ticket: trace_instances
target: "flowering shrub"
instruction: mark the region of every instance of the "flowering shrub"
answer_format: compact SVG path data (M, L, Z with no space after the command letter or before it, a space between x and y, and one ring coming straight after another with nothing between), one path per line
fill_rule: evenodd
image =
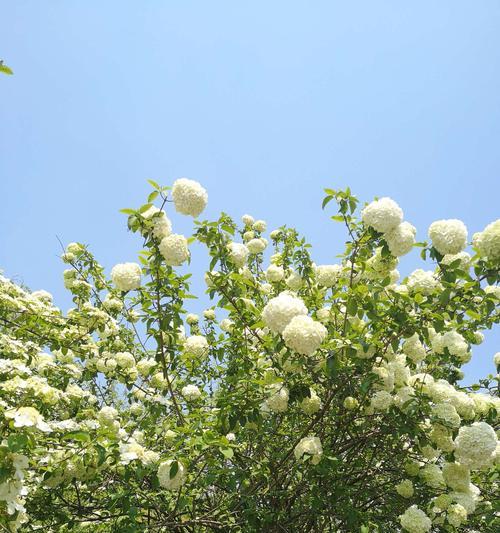
M65 287L72 292L74 307L63 314L46 291L32 291L0 276L0 525L7 531L59 531L134 532L138 531L359 532L498 531L498 417L500 410L497 379L491 376L469 387L460 385L462 365L470 359L472 349L499 320L500 220L472 238L472 256L464 251L469 240L465 225L457 220L435 221L428 230L432 243L416 242L416 228L403 219L403 210L390 198L377 199L360 210L351 191L326 190L324 209L334 200L339 211L331 218L345 225L349 240L336 265L314 265L309 244L286 225L266 234L267 223L244 214L241 226L224 213L215 221L197 220L207 204L208 194L198 182L180 178L171 189L154 183L147 203L138 209L126 209L129 229L143 239L137 262L116 264L108 276L85 245L71 242L63 253ZM190 260L189 248L196 241L206 247L209 259L205 275L208 308L199 316L192 313L189 275L177 268ZM399 282L398 257L417 249L429 264ZM176 212L195 217L193 236L174 234Z

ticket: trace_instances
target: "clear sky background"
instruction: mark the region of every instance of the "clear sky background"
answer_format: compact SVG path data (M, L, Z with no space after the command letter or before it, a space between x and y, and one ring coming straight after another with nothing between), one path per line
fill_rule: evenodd
M247 212L268 221L270 228L286 223L294 225L313 243L316 262L333 262L342 248L344 236L320 209L324 187L349 187L363 200L386 195L396 200L419 231L417 238L424 241L429 223L439 218L462 218L472 234L499 216L500 139L500 4L499 0L385 1L280 1L226 2L16 0L1 2L0 57L14 70L15 76L0 76L0 265L6 275L33 287L49 290L64 310L72 303L63 288L58 235L64 242L85 241L108 271L115 263L134 260L141 242L126 230L126 219L118 209L141 205L148 191L147 177L167 185L182 175L200 181L210 193L206 217L215 218L222 209L237 217ZM487 341L476 349L467 370L467 382L494 370L492 355L500 349L500 333L487 333ZM417 250L400 262L403 275L420 265ZM191 220L172 215L176 232L190 232ZM198 275L205 267L197 263L202 253L195 248L192 255ZM193 302L189 310L199 311L202 303ZM194 291L203 291L197 280Z

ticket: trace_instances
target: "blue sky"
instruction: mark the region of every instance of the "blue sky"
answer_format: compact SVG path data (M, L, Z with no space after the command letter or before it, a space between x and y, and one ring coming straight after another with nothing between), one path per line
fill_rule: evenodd
M57 235L65 242L87 242L108 271L117 262L133 260L141 243L127 231L119 208L140 205L148 192L147 177L166 184L183 175L199 181L209 190L208 217L216 217L222 209L237 217L247 212L267 220L271 228L285 223L293 224L313 243L316 262L333 262L345 238L320 209L324 187L349 187L363 200L386 195L397 200L424 240L429 223L439 218L462 218L471 234L498 217L500 154L500 3L496 1L352 1L281 2L61 1L19 1L2 3L0 55L16 74L0 77L0 266L9 277L52 292L63 309L71 304L63 289ZM466 376L472 380L494 369L491 356L500 349L500 334L490 332L484 344L476 348ZM419 264L417 251L402 261L400 270L404 275ZM189 232L191 221L173 215L176 231Z

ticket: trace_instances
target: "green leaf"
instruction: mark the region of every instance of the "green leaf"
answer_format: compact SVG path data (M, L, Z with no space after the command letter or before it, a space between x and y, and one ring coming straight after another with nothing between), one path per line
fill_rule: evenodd
M153 202L157 197L159 193L159 191L152 191L148 196L148 202Z
M91 437L89 433L85 431L77 430L66 433L62 438L64 440L76 440L82 442L89 442L91 441Z
M136 212L136 210L128 208L123 208L125 209L120 209L120 211L118 212L129 215L137 213Z
M27 435L23 434L11 434L8 438L7 442L9 450L13 452L17 452L21 450L26 447L29 441Z
M175 477L179 469L179 466L178 461L174 461L171 465L169 472L169 478L172 479Z
M335 197L331 196L326 196L323 200L322 205L322 209L324 209L329 202Z
M13 71L6 65L2 62L4 61L0 61L0 72L2 72L8 75L13 75Z
M152 187L156 189L160 189L160 187L158 183L153 180L149 179L147 181Z
M229 448L220 448L221 453L228 459L230 459L234 456L234 452L233 449Z

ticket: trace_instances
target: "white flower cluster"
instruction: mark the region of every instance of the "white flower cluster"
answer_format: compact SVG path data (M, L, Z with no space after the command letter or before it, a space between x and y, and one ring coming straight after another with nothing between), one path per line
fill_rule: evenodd
M270 410L274 412L285 412L288 408L289 393L288 389L284 386L280 384L273 384L268 387L270 394L264 403L266 407Z
M171 234L160 241L159 248L160 252L164 258L167 265L174 266L179 266L189 259L189 252L187 240L185 236L178 234Z
M151 206L149 209L142 213L143 218L147 220L151 220L151 231L154 237L160 240L168 236L172 233L172 224L166 213L155 206Z
M249 250L246 245L240 243L232 242L228 244L229 257L233 264L238 267L242 267L245 265L249 255Z
M304 454L311 457L310 462L315 465L319 463L322 457L323 451L321 442L319 438L315 436L309 436L301 439L299 443L295 446L294 451L295 458L298 460L302 458Z
M405 498L410 498L412 497L414 493L414 489L413 484L411 480L406 479L396 485L396 490L399 495Z
M442 255L451 254L456 254L460 252L466 247L468 234L467 229L462 221L455 219L450 219L446 220L441 220L433 222L428 229L428 235L432 242L433 247Z
M198 357L203 357L208 353L209 347L206 337L199 335L194 335L187 338L186 339L183 346L184 353Z
M283 338L287 346L298 353L304 355L312 355L319 347L327 335L327 329L321 323L314 320L310 317L306 315L298 315L293 317L282 332Z
M403 212L396 202L386 196L382 198L374 201L364 207L361 214L363 222L368 226L372 227L379 232L385 233L394 229L403 221Z
M410 533L425 533L431 530L432 523L429 517L421 510L415 505L411 505L400 517L400 521L402 528Z
M432 350L437 354L442 354L446 348L449 352L449 353L458 357L461 361L466 362L470 358L469 353L469 347L463 336L456 331L452 330L444 333L440 333L435 335L432 340L431 343Z
M331 265L320 265L315 268L315 274L318 285L325 287L331 287L335 285L342 274L342 266L337 264Z
M141 283L141 267L136 263L130 263L117 264L112 268L111 275L112 280L117 289L121 291L130 291L139 288Z
M413 225L405 221L400 224L393 229L384 234L384 238L392 255L399 257L405 255L411 251L415 243L416 229Z
M195 385L185 385L181 390L182 395L189 401L194 401L200 398L201 396L201 392L199 388Z
M294 317L300 315L307 315L308 310L303 301L296 296L288 292L281 292L278 296L273 298L267 303L262 312L262 317L267 327L272 331L276 333L282 333L285 328Z
M407 282L407 286L410 292L415 293L420 293L424 295L430 295L441 287L440 283L434 272L430 271L425 271L421 269L417 269L409 275Z
M425 359L426 355L426 350L417 333L415 333L404 341L402 348L403 353L411 360L415 363L421 362Z
M362 211L362 219L365 224L384 234L384 238L392 255L397 257L402 256L410 252L415 242L416 228L408 222L403 222L403 212L396 202L389 198L385 197L368 204Z
M497 264L500 262L500 219L498 219L491 223L481 232L475 235L473 241L474 246L478 249L480 255Z
M14 427L18 428L25 427L33 427L43 432L51 432L51 428L45 421L43 417L36 408L30 407L19 407L21 408L5 411L4 415L5 417L14 421Z
M308 415L312 415L320 410L322 406L321 400L315 391L311 389L310 392L310 396L304 397L300 404L300 406L303 412Z
M458 434L454 442L455 446L455 456L459 463L468 467L473 470L477 470L490 463L494 459L497 448L498 438L493 428L488 424L484 422L476 422L469 426L462 426L459 430Z
M207 205L208 197L207 191L196 181L185 178L180 178L174 182L172 190L172 195L176 211L182 214L196 217L201 214Z
M273 264L271 264L266 270L266 280L272 283L276 283L280 281L284 278L285 274L283 267Z
M161 462L158 468L157 474L160 485L164 488L168 490L176 490L180 488L186 481L187 473L186 469L181 461L176 461L177 465L177 470L171 478L171 473L173 466L174 460L166 460L168 461Z

